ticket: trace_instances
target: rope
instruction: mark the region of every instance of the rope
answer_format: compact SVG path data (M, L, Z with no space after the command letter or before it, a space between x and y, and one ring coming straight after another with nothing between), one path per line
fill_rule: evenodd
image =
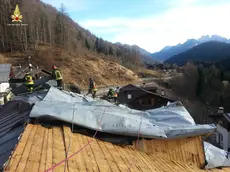
M129 166L128 171L131 171L131 169L134 164L136 158L137 150L139 143L140 133L142 121L142 115L144 114L143 112L140 119L139 132L138 130L138 135L135 147L135 152L131 165L130 163L130 168Z
M48 169L43 172L48 172L54 169L62 164L62 163L71 158L82 151L88 146L89 146L94 139L99 130L101 123L105 113L105 109L101 119L97 129L94 135L93 134L93 138L89 141L88 142L87 144L86 144L76 152L71 155L58 163L54 165Z

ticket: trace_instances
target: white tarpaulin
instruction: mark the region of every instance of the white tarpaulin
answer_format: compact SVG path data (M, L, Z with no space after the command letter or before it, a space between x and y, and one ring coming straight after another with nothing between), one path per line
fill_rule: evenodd
M167 136L168 137L172 138L173 137L177 137L192 136L205 134L208 132L212 131L216 128L215 125L197 125L194 120L190 115L188 112L180 102L177 102L169 104L165 107L163 107L146 111L145 116L148 119L154 124L158 125L164 131Z
M208 163L205 168L208 169L219 167L229 167L230 165L230 153L222 149L220 149L210 144L211 143L204 142L204 147L206 159Z
M194 121L182 104L178 102L169 105L165 107L151 110L144 112L127 108L120 107L106 101L100 100L96 101L88 97L76 94L59 91L58 89L51 87L45 98L41 102L37 102L33 108L30 115L32 117L50 117L67 122L73 123L77 125L96 130L97 130L99 126L99 131L110 133L125 135L137 136L139 132L140 137L155 138L161 137L164 138L172 138L185 137L206 134L212 132L216 128L215 125L196 125Z
M70 103L82 102L86 102L95 101L93 98L79 94L71 92L64 91L60 91L60 90L53 87L52 86L49 90L49 91L45 98L45 101L62 101Z

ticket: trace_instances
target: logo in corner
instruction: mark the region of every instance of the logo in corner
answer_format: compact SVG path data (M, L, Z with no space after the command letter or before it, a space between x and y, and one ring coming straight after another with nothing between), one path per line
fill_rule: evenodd
M16 5L16 7L14 11L14 13L15 14L11 15L12 20L13 18L12 22L22 22L23 17L22 16L19 9L18 5Z

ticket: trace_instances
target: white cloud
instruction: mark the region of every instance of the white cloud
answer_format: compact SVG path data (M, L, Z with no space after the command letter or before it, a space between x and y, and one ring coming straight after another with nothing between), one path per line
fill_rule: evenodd
M110 34L114 36L108 40L114 42L118 42L130 44L136 44L145 49L151 52L157 51L167 45L173 45L184 42L189 38L197 38L203 35L207 35L218 34L225 37L230 38L230 24L229 20L230 12L230 3L226 5L212 6L202 7L191 5L197 2L197 0L186 0L188 3L181 6L167 11L159 15L147 16L147 17L132 19L134 18L110 18L98 20L94 20L80 21L79 23L84 27L95 33L97 35L101 36ZM186 2L183 0L176 0L178 4L180 1Z

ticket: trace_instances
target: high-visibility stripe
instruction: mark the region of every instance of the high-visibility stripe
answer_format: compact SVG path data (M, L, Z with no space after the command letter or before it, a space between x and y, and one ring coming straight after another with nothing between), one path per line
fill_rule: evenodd
M56 80L60 80L63 79L61 74L60 71L56 70L55 72Z
M32 76L29 75L25 77L26 81L26 83L24 84L29 85L35 84L34 83Z

